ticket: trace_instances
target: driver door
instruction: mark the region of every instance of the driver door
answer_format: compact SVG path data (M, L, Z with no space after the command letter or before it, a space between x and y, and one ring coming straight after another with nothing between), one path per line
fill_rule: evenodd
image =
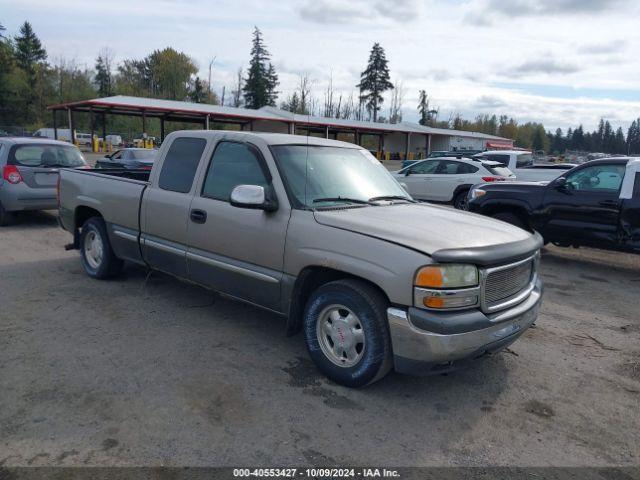
M587 165L582 168L576 169L565 175L566 184L560 188L553 183L549 184L544 200L546 213L544 235L547 240L594 246L612 245L617 242L617 230L620 206L619 193L625 171L625 164L621 163L612 164L601 163L593 165Z
M413 198L423 200L438 200L437 195L434 196L431 186L431 182L434 173L438 168L440 164L440 160L426 160L413 165L409 167L409 174L404 176L401 181L407 185L407 189Z

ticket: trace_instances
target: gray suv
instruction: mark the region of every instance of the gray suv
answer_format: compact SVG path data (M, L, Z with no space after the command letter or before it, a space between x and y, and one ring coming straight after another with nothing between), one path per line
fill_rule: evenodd
M14 212L30 210L44 210L57 208L57 187L59 168L73 168L86 167L86 162L78 148L65 142L35 138L6 137L0 139L0 167L2 174L0 181L0 226L8 225L13 220Z

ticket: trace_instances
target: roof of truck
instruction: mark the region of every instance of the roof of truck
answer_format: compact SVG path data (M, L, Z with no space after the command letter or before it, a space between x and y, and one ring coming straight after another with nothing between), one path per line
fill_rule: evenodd
M355 144L347 142L311 136L276 133L257 132L247 131L213 130L183 130L181 131L175 131L170 134L172 136L176 135L185 136L218 136L222 135L244 136L248 138L259 138L269 145L300 145L323 146L331 146L344 148L361 149L365 149Z
M0 142L4 143L17 144L38 144L59 145L64 146L73 147L74 145L67 142L51 139L44 137L0 137Z

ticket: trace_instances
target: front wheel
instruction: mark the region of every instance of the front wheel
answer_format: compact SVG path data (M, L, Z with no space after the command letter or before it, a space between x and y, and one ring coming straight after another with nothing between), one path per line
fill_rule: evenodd
M82 228L80 239L81 260L85 271L90 277L101 279L109 278L120 273L123 266L123 261L116 257L111 247L107 233L106 226L102 218L96 217L92 217L85 222Z
M524 222L521 217L513 213L507 212L500 212L491 216L495 219L508 223L512 225L528 231L529 230Z
M307 304L304 315L304 325L305 339L310 356L320 371L335 382L348 387L360 387L374 382L384 377L392 367L392 351L386 315L388 302L378 290L362 281L349 279L327 283L313 292Z

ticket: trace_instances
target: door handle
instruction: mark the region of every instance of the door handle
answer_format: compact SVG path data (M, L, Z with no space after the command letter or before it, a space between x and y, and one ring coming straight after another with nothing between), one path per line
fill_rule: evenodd
M207 218L207 214L205 211L197 209L193 209L190 213L190 217L193 222L203 224L205 223Z

